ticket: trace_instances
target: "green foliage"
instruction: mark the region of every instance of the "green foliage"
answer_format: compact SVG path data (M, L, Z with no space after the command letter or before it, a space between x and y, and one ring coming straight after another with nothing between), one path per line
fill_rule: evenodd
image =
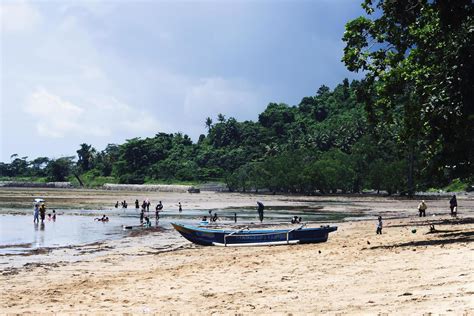
M471 0L447 1L442 0L428 1L399 1L365 0L362 6L366 10L367 16L357 18L347 23L343 39L346 43L343 60L350 71L364 71L366 77L358 89L358 97L364 102L369 121L378 133L388 130L395 135L398 147L402 149L409 165L418 164L425 182L441 183L456 177L468 177L473 174L474 122L474 108L471 103L474 98L474 55L474 7ZM417 175L410 171L407 178L410 182ZM409 188L414 186L408 183Z
M80 177L85 186L88 187L92 188L99 187L105 184L106 183L118 183L118 179L112 176L103 176L100 169L93 169L83 174L82 173ZM69 182L70 180L73 184L74 183L78 182L76 178L74 177L70 177Z
M96 150L90 145L84 143L80 145L80 149L76 151L78 156L77 166L82 172L86 172L90 170L93 166L94 157L96 153Z
M49 181L56 182L60 182L65 181L71 173L74 165L74 160L73 162L74 157L64 157L55 160L51 160L46 168L49 176Z
M78 172L86 187L99 186L105 182L142 184L147 183L195 183L209 181L224 181L230 190L241 191L269 190L275 192L283 192L312 194L318 191L326 193L339 191L346 192L358 192L361 188L373 186L377 189L394 192L404 190L399 185L375 177L390 173L386 167L401 160L392 133L379 134L380 140L368 133L368 127L364 110L356 97L356 90L361 84L346 79L332 90L322 85L313 96L303 98L298 106L291 106L281 103L270 103L257 122L248 121L240 122L231 117L227 119L221 113L217 119L217 123L213 124L210 118L206 119L207 135L202 135L195 145L187 135L159 133L149 138L133 138L120 145L110 144L102 151L96 151L91 145L81 144L78 152L78 160L75 166L71 159L53 160L38 158L32 161L13 155L11 164L0 164L0 176L13 174L17 176L25 175L47 176L53 180L66 179L74 183L78 182L71 172ZM383 172L371 172L378 169L377 161L383 161Z
M0 176L0 181L5 181L24 182L29 182L44 183L48 182L48 179L45 177L10 177L2 176L1 178Z
M217 116L217 123L213 124L210 118L206 119L207 134L200 136L197 143L193 143L187 135L159 133L150 138L133 138L122 144L109 144L103 151L96 151L91 145L81 144L78 152L79 160L75 164L71 156L54 160L43 157L30 161L25 157L12 156L11 163L0 163L0 177L36 177L56 181L68 180L78 184L74 175L79 174L86 187L99 186L106 182L139 184L148 183L180 183L194 185L200 182L214 181L225 182L231 191L264 191L306 194L344 192L359 192L364 189L404 194L410 190L409 175L417 184L418 189L444 186L459 168L465 168L459 164L441 165L447 161L441 156L430 153L424 127L418 131L412 129L421 122L413 91L402 85L405 93L399 93L397 71L385 82L350 82L346 79L332 90L326 86L321 86L314 96L304 97L298 106L291 106L281 103L270 103L260 115L257 122L249 121L239 122L231 117L227 119L222 113ZM462 175L461 182L472 182L472 170ZM442 152L442 146L438 144L437 153ZM432 164L426 157L432 157Z
M447 186L443 189L444 191L449 192L456 192L465 191L467 190L469 185L468 184L463 182L458 178L456 179L455 179Z

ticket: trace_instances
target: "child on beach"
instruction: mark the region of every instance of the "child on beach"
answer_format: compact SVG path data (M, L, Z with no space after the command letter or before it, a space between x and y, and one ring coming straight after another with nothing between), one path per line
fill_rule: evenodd
M382 234L382 226L383 228L382 217L380 216L378 216L378 220L376 234Z

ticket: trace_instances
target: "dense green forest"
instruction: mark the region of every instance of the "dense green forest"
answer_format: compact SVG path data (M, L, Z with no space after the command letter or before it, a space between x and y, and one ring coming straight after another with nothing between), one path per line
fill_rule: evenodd
M53 159L42 157L31 160L13 154L11 163L0 163L0 176L11 178L34 178L46 181L63 181L69 179L78 179L88 185L110 182L124 183L185 182L195 183L217 181L226 183L229 189L242 191L265 190L306 194L338 192L360 192L365 189L383 190L389 193L411 194L415 191L445 186L452 182L470 185L474 184L474 173L472 163L474 143L474 87L473 70L474 34L473 7L471 1L367 1L362 4L368 15L348 22L343 39L346 43L343 60L350 71L364 71L365 78L359 82L344 80L332 90L323 84L312 96L303 97L299 104L292 106L281 103L270 103L258 117L258 121L238 121L221 113L214 118L202 118L207 130L195 144L187 135L158 133L154 137L129 139L123 144L110 144L101 152L87 144L80 144L76 156Z

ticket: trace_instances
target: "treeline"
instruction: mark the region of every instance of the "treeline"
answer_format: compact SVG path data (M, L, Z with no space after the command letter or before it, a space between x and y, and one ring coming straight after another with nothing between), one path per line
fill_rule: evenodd
M224 181L231 191L255 191L266 189L275 192L289 192L307 194L337 192L359 192L364 189L384 190L390 193L407 192L407 179L408 165L403 144L398 143L389 130L382 134L373 134L367 119L363 104L357 101L358 81L350 82L346 79L332 91L326 86L320 87L314 96L303 98L298 106L289 106L285 104L270 103L264 112L260 114L257 122L248 121L240 122L219 114L215 124L211 118L204 120L209 132L194 143L187 135L159 133L149 139L133 138L120 145L110 144L103 151L98 151L88 144L81 144L77 152L77 158L73 156L56 159L41 157L30 161L25 157L13 156L10 164L0 163L0 175L4 177L35 177L50 181L75 180L76 176L87 185L111 182L140 184L158 182L195 182ZM417 167L416 176L417 189L445 185L457 175L448 175L443 182L428 181L437 178L423 173L423 169ZM424 165L423 156L419 154L416 165Z

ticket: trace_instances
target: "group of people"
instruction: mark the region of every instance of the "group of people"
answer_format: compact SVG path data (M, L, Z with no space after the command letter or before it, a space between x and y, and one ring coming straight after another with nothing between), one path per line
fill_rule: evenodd
M450 208L450 214L452 217L456 217L457 215L457 200L456 195L452 195L452 196L449 202ZM419 217L425 217L426 215L427 205L423 199L418 205Z
M457 207L458 207L456 195L452 195L451 199L449 200L450 214L453 218L457 216ZM426 211L428 208L427 204L426 204L425 200L423 200L419 203L418 207L419 217L426 217ZM376 234L382 234L383 223L382 222L382 217L378 215L378 221L377 225Z
M124 201L121 201L120 204L118 200L117 203L116 201L115 208L118 208L119 204L121 205L122 208L127 208L128 206L128 204L125 199Z
M93 220L103 222L108 222L109 220L109 219L105 214L101 217L103 218L96 218Z
M46 207L45 203L41 203L41 205L38 203L36 203L34 209L34 223L39 223L40 219L42 223L45 221L46 217ZM48 213L48 220L56 221L56 211L52 209L52 213Z

